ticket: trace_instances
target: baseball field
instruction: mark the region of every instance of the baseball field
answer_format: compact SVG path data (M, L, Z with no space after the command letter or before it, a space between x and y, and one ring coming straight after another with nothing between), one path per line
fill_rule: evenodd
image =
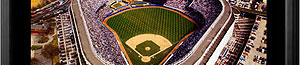
M179 12L178 11L163 7L155 6L149 6L147 7L140 7L127 9L117 13L109 17L108 17L104 20L104 24L113 32L115 36L121 44L120 45L130 63L136 65L143 65L147 64L148 65L152 64L156 65L161 63L169 54L180 43L188 36L192 33L199 28L198 24L192 19Z

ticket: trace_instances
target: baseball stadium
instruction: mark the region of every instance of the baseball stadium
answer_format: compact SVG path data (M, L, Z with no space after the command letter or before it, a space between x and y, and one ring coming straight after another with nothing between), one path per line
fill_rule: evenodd
M155 0L151 1L135 0L100 0L77 0L74 2L78 1L79 6L78 6L83 22L82 22L86 30L87 37L88 43L82 43L83 47L83 52L86 53L85 46L91 46L86 48L92 49L92 55L86 54L87 60L94 64L98 65L99 62L95 62L88 56L95 56L100 62L100 64L113 64L142 65L155 65L176 64L181 63L189 57L193 51L194 47L204 34L206 31L216 19L222 11L222 6L220 0L165 0L160 2Z
M116 10L119 12L115 12L110 15L104 19L104 25L108 27L114 34L118 41L120 41L120 45L123 51L126 51L125 55L128 56L130 61L132 60L132 64L153 64L157 65L160 61L164 59L168 53L172 53L170 51L179 43L180 43L190 35L200 28L198 24L193 19L189 17L177 10L157 5L147 5L145 6L139 6L128 8L124 7L118 9L124 9L122 10Z

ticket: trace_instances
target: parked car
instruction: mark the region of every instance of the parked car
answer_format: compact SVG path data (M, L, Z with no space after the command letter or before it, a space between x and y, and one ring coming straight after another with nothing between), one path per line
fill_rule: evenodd
M253 29L257 30L258 29L258 25L254 25Z
M264 30L264 35L267 35L267 30Z
M243 63L239 63L238 65L245 65Z
M251 48L250 47L246 47L245 51L249 53L249 52Z
M251 36L250 38L251 40L255 40L257 38L255 36Z
M254 47L253 43L248 43L247 46L253 48Z

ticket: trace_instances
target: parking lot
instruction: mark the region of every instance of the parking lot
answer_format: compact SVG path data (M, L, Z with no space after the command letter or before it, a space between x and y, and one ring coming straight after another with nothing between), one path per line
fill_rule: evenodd
M228 0L228 2L232 5L242 8L250 10L258 11L262 12L266 11L266 0Z
M239 65L266 65L267 62L265 61L267 60L266 58L267 56L266 57L267 49L266 51L267 46L267 43L266 38L267 40L266 33L267 35L266 29L267 31L266 24L267 23L266 19L261 18L263 17L258 16L256 19L256 20L255 24L254 24L250 35L246 45L246 49L245 47L244 50L238 62Z
M75 42L74 35L74 30L72 26L73 23L70 20L70 16L69 12L61 14L60 15L56 17L57 23L57 34L58 38L59 52L60 52L59 56L60 62L64 65L75 65L80 64L80 60L79 56L77 43Z

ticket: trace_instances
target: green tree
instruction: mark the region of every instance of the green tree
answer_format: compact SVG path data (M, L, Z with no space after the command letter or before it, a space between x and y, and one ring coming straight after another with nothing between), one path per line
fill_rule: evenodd
M59 62L58 62L54 65L63 65Z
M39 60L35 58L32 58L31 61L31 65L38 65L39 64Z
M39 4L37 5L37 9L43 7L43 5Z
M50 2L47 0L45 5L49 4Z
M50 44L47 44L47 46L46 44L42 50L42 55L47 58L50 59L54 58L53 57L53 56L57 56L59 54L59 50L58 47Z

